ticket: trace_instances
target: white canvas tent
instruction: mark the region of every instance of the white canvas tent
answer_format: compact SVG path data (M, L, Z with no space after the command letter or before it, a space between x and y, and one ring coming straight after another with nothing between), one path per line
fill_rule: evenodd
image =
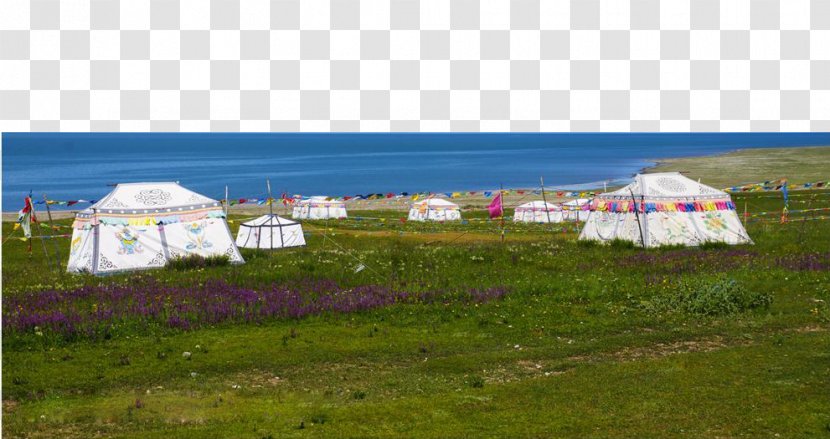
M429 198L412 204L407 218L412 221L454 221L461 220L461 212L459 206L456 204L440 198Z
M540 200L526 203L516 207L514 211L513 220L515 222L557 223L562 221L562 208L556 204L548 203Z
M227 225L222 207L219 202L189 190L173 182L118 184L113 191L87 209L78 213L74 222L67 271L100 274L163 267L169 259L195 254L203 256L227 255L232 263L244 263Z
M652 247L677 244L695 246L705 242L722 242L730 244L752 243L737 215L734 204L728 194L685 177L675 171L667 173L638 174L632 183L622 189L598 195L593 202L590 215L579 237L580 240L607 241L617 239L632 241L643 247Z
M591 199L577 199L563 203L562 208L563 212L562 217L562 221L586 221L590 214Z
M324 196L316 196L300 201L293 209L292 218L297 219L312 219L347 218L347 213L344 202L328 198Z
M301 246L305 246L305 241L301 225L298 222L283 218L273 214L267 214L253 220L242 223L239 228L236 240L236 246L244 248L273 249Z

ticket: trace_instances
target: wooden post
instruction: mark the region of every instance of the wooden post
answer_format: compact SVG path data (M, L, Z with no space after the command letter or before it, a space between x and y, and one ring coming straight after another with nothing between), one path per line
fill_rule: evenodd
M542 194L544 206L547 218L547 222L550 223L549 209L548 209L546 200L544 184L544 181L542 176L540 176L540 179ZM515 217L515 212L514 215Z
M284 213L287 217L291 215L292 215L291 208L289 207L289 203L287 203L287 199L288 193L287 189L284 189L283 194L281 197L281 202L283 205L284 209Z
M30 195L28 199L26 199L26 203L29 203L29 207L31 211L30 214L30 222L29 220L30 227L30 231L28 241L28 249L29 257L32 258L32 229L31 231L32 224L36 222L31 219L36 218L34 211L34 205L31 201L31 190Z
M266 177L267 191L267 195L268 197L267 202L269 206L269 222L269 226L270 244L270 250L273 250L273 209L270 179Z
M49 227L51 231L49 235L54 234L54 228L52 219L51 212L48 201L47 195L44 193L43 195L44 203L46 207ZM55 250L55 256L56 266L59 271L61 263L60 262L59 250L56 243L52 237L53 246Z
M228 185L226 185L225 188L225 204L224 209L225 207L225 212L226 220L228 219L229 207L229 192Z
M500 214L501 236L501 243L504 244L505 235L504 222L504 203L505 205L504 195L503 184L500 183Z
M743 222L744 228L746 228L748 216L747 209L747 200L745 199L744 205Z
M30 222L35 225L32 235L34 236L34 231L37 230L39 240L41 241L42 247L46 260L48 266L50 271L52 270L51 258L48 253L44 240L45 239L42 234L40 230L40 225L34 220ZM31 198L31 191L27 202L30 203L31 211L31 216L33 219L36 218L34 204ZM31 238L30 236L30 257L31 255Z
M804 215L800 226L798 236L799 234L798 242L802 244L804 230L807 220L807 215ZM812 198L810 198L807 203L806 210L809 212L811 208L812 202ZM814 218L815 216L815 212L811 212L812 217Z

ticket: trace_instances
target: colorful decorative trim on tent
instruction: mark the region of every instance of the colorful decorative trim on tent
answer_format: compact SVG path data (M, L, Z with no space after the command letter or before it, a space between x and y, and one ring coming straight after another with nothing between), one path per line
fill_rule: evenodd
M100 224L109 225L122 225L139 226L164 225L182 222L186 222L195 221L207 218L225 218L225 214L223 210L219 209L212 209L193 212L172 214L170 215L145 216L114 216L110 215L87 218L76 218L73 224L73 228L78 229L87 229L94 225Z
M522 207L516 207L515 210L516 213L523 212L559 212L563 210L562 208L558 207L543 208L531 207L526 208Z
M694 212L728 210L735 210L735 204L730 200L706 201L682 202L641 202L619 201L608 202L601 200L595 200L591 207L592 211L625 213L637 211L641 213L664 212Z
M565 211L590 211L591 209L591 203L584 203L584 204L576 206L570 206L563 204L561 206L562 210Z
M300 206L300 207L323 208L345 208L345 204L343 203L305 203Z
M434 211L460 211L460 207L442 206L437 206L417 205L413 205L412 208L418 210L419 212Z

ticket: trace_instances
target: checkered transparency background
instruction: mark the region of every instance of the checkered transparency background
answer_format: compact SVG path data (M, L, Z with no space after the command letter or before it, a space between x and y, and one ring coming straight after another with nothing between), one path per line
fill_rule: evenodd
M1 0L0 11L0 131L708 131L830 131L830 0L241 0Z

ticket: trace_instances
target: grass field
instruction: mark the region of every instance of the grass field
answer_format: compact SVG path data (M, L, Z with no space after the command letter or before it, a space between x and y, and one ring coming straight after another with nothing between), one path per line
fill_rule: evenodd
M38 242L29 258L24 241L10 240L3 247L4 322L21 310L8 308L9 302L26 304L51 290L76 290L83 285L132 285L134 289L185 288L220 280L231 285L256 289L275 283L301 288L314 280L337 283L342 290L368 285L413 293L415 300L351 312L323 312L302 317L208 323L184 330L134 316L70 337L41 328L22 331L3 327L3 432L5 437L528 437L823 437L830 428L830 306L830 225L829 221L751 222L747 229L757 245L732 248L643 250L577 244L575 226L509 225L501 244L498 222L483 221L483 211L464 215L475 220L465 225L401 223L400 212L351 212L388 220L309 222L308 247L271 253L243 251L246 265L188 270L165 270L101 278L50 273ZM780 210L782 200L772 193L736 195L737 204L755 212ZM830 206L830 192L794 192L790 208ZM681 286L716 292L697 309L677 298ZM772 301L730 310L726 305L735 292ZM504 288L505 296L478 301L466 295L471 289ZM65 264L68 240L59 240L60 253ZM105 303L80 301L78 307L105 307ZM11 233L11 224L3 223L4 237ZM360 262L370 267L355 274Z
M4 437L45 438L132 437L136 438L423 437L827 437L830 427L830 224L829 211L796 212L805 209L830 208L830 190L790 192L790 222L780 224L781 193L741 193L733 196L739 211L747 207L753 246L642 250L623 245L586 245L577 241L578 225L507 224L503 239L499 222L486 220L484 210L464 211L467 224L402 223L403 211L352 209L350 220L305 222L308 246L271 253L243 250L245 265L168 269L104 277L68 275L50 269L39 241L28 256L26 242L11 238L2 246L3 322L2 388ZM773 149L769 158L791 157L778 168L751 160L742 151L734 154L755 165L726 173L716 165L732 154L702 159L706 166L678 160L670 165L717 187L786 176L795 182L827 179L827 149L808 150L804 159ZM69 239L54 239L42 243L66 265ZM268 315L262 297L289 304ZM61 310L31 325L30 315L46 310ZM231 217L233 234L248 211ZM12 223L2 223L4 240L12 233Z
M691 178L700 179L708 184L719 188L760 182L782 178L787 178L793 183L803 183L827 180L830 169L830 146L812 147L757 149L745 149L703 158L697 157L661 159L656 166L647 170L647 172L658 172L679 171Z

